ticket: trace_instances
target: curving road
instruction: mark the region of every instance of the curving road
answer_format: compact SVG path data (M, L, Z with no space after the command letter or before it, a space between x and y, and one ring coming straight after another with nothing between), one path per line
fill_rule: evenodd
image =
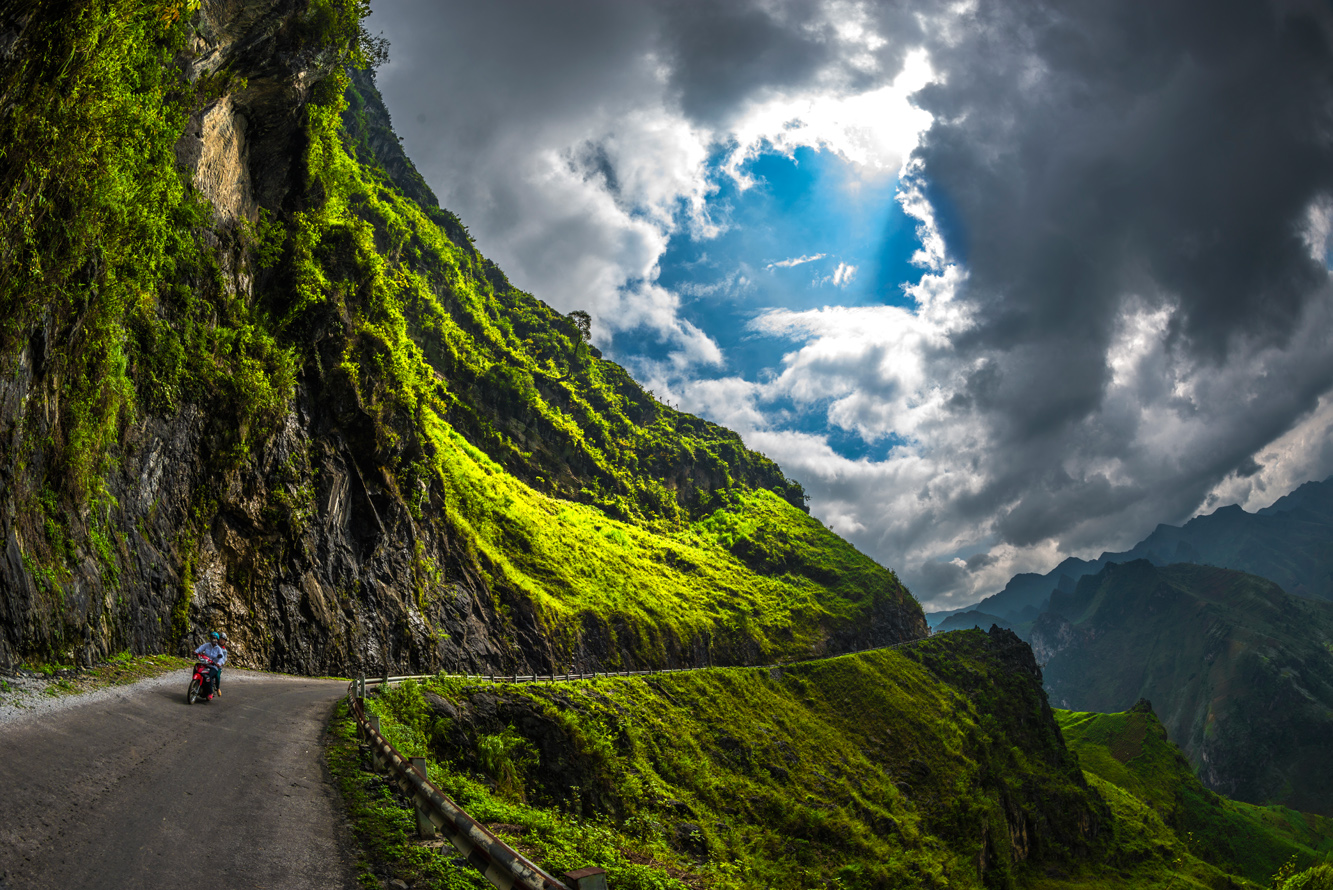
M78 702L67 708L0 725L0 890L107 888L215 887L296 890L355 888L343 811L327 774L322 747L323 733L334 703L346 690L346 683L229 671L224 676L224 696L210 703L187 706L183 698L189 675L183 671Z

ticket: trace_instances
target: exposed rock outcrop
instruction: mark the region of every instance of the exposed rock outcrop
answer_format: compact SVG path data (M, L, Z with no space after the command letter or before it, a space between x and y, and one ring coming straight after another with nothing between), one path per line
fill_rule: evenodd
M700 610L693 623L580 603L565 616L541 586L573 551L560 551L527 576L505 564L530 538L483 538L470 523L506 524L511 517L445 503L450 471L423 417L456 433L482 470L567 502L597 505L604 516L674 529L746 492L763 491L803 510L801 487L729 431L683 414L653 432L641 456L627 441L670 411L579 338L573 322L509 286L501 270L477 255L457 218L441 208L402 151L367 74L340 75L356 40L355 4L280 0L205 0L187 27L158 12L135 23L158 42L126 78L167 73L160 95L173 101L152 147L114 155L125 168L162 179L159 193L178 201L118 244L121 261L149 242L158 252L135 283L110 296L103 247L65 239L61 218L49 227L65 252L59 280L33 275L64 301L8 300L0 388L0 667L27 658L87 664L121 650L188 652L210 628L228 632L236 664L313 674L454 669L532 673L575 662L582 668L750 663L765 657L756 635L793 640L792 625L758 626L761 609L729 622ZM800 613L802 654L828 654L924 635L920 610L891 573L863 558L853 568L775 562L763 547L735 554L775 584L796 571L853 608ZM36 22L0 8L0 124L42 77L12 64L38 30L52 46L71 39L58 5L36 3ZM378 325L412 327L418 307L371 305L387 285L366 268L394 265L394 274L431 293L435 343L388 339ZM96 203L86 218L114 226L130 188L99 205L87 170L60 168L68 215ZM370 193L397 190L426 211L421 230L375 216ZM24 191L23 176L0 163L0 180L12 205ZM121 26L93 4L83 11L111 35ZM212 210L185 198L172 160ZM598 379L579 391L565 381L594 364ZM665 505L657 515L641 509L635 484ZM552 588L573 595L588 575L571 574ZM391 379L398 359L417 377ZM475 496L487 508L500 497L489 488ZM97 123L84 122L88 144L98 144ZM337 132L340 95L350 103Z

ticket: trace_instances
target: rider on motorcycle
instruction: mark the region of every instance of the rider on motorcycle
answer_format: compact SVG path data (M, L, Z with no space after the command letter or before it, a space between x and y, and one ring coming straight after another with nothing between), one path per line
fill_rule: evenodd
M211 673L211 683L213 690L213 694L220 696L220 683L221 667L226 661L226 650L221 644L221 635L215 631L209 635L209 639L195 650L195 654L202 654L213 660L213 664L208 666Z

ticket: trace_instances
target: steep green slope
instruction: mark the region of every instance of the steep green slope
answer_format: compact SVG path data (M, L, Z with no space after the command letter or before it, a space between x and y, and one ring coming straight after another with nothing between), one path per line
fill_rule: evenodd
M1083 750L1095 758L1105 747L1078 734L1071 756L1040 690L1040 676L1027 648L1008 631L948 633L909 648L849 656L782 669L728 669L533 687L440 680L400 687L370 701L395 746L430 761L431 776L474 815L554 870L595 864L608 869L612 887L750 887L1255 887L1217 845L1170 825L1144 800L1208 794L1188 774L1148 772L1144 782L1079 769ZM396 875L420 887L481 887L480 879L408 841L409 812L358 769L351 743L332 754L360 836L384 878ZM1220 803L1247 830L1263 824L1271 843L1261 855L1295 851L1302 868L1329 839L1328 821ZM1262 886L1286 859L1268 872L1253 868ZM1293 823L1287 833L1272 827L1275 817Z
M1107 568L1081 581L1072 596L1054 595L1050 609L1034 623L1030 637L1053 702L1063 707L1110 712L1124 709L1142 697L1152 701L1172 740L1181 746L1206 786L1238 800L1277 804L1333 816L1333 763L1328 756L1328 739L1333 737L1333 605L1286 595L1270 581L1230 570L1188 565L1159 568L1141 560Z
M1027 647L1010 634L968 631L931 640L910 649L869 653L777 669L726 669L552 686L464 685L452 680L405 686L371 702L402 749L432 759L432 775L471 812L534 851L555 869L597 864L609 868L612 887L662 886L672 876L701 887L1003 887L1048 869L1078 869L1082 857L1099 855L1107 813L1061 745ZM445 874L444 862L416 866Z
M0 318L0 356L9 372L0 384L0 530L8 543L0 555L0 663L27 658L87 662L121 650L185 649L205 628L226 628L245 663L314 672L456 665L493 668L738 663L840 651L924 635L920 608L894 576L807 516L802 488L729 431L661 404L586 341L586 317L566 317L516 288L474 249L458 219L440 208L401 151L370 78L346 73L376 51L358 24L366 4L350 0L170 4L149 8L123 0L83 0L73 5L38 2L0 11L9 51L0 61Z
M1168 740L1166 731L1146 701L1123 713L1099 714L1056 710L1055 714L1070 750L1074 752L1085 770L1131 794L1148 805L1175 835L1186 842L1193 855L1262 884L1289 862L1302 870L1333 856L1333 820L1280 807L1261 807L1229 800L1203 788L1180 750Z

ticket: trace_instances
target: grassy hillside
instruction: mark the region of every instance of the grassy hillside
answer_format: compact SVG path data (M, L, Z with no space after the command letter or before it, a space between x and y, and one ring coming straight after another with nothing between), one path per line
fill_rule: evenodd
M808 516L801 486L730 431L663 405L588 342L586 314L564 315L516 288L474 248L460 220L440 207L403 154L369 76L351 73L376 53L358 22L367 6L355 0L281 0L269 8L86 0L0 12L0 25L18 35L0 68L0 280L0 359L11 373L0 389L0 495L7 548L0 560L0 604L11 617L0 636L0 659L93 660L114 651L184 647L201 627L225 627L256 664L323 672L357 664L603 665L765 661L838 651L924 635L920 608L895 577Z
M1298 853L1291 870L1316 862L1333 837L1327 821L1283 811L1236 807L1170 770L1131 782L1149 759L1136 754L1121 771L1102 776L1103 739L1088 726L1101 715L1061 715L1061 720L1085 729L1066 750L1027 648L1006 630L988 634L973 630L946 634L910 648L849 656L782 669L717 669L688 673L531 687L438 681L402 686L370 701L391 739L403 752L428 758L432 777L469 811L552 870L600 864L618 888L997 887L1269 887L1269 877ZM331 755L367 853L366 867L422 887L482 887L479 877L409 840L409 812L360 769L350 740ZM1157 809L1183 793L1225 813L1219 825L1200 817L1177 826ZM1264 843L1227 834L1236 828L1266 831ZM1161 753L1152 738L1140 741L1155 759Z
M1169 741L1166 731L1146 701L1127 711L1113 714L1054 711L1067 744L1078 757L1084 770L1145 802L1175 836L1185 840L1193 855L1262 884L1289 863L1296 869L1306 869L1333 856L1333 820L1276 806L1264 807L1233 801L1211 792L1200 783L1180 749Z
M800 487L763 456L747 450L734 433L660 404L616 365L597 357L576 322L510 285L499 270L459 237L459 225L448 214L404 193L388 173L368 120L384 115L370 81L334 75L345 91L311 114L309 166L322 189L323 205L295 220L309 242L292 246L284 270L291 287L272 292L293 338L321 329L331 312L353 319L340 353L312 358L336 366L359 404L375 421L374 439L388 451L385 463L398 491L441 516L475 554L492 586L516 592L531 605L547 634L573 637L590 630L606 651L583 652L604 664L618 664L622 653L659 665L702 639L705 650L720 639L730 661L828 651L831 636L849 644L862 628L884 640L921 634L920 608L894 577L807 516Z
M676 886L671 880L716 887L983 886L1007 886L1015 876L1055 862L1071 867L1078 854L1095 847L1105 810L1086 790L1074 761L1064 753L1033 676L1022 670L1023 645L1016 638L967 632L924 643L914 649L862 654L782 669L726 669L550 686L468 685L442 681L401 687L372 702L402 750L429 757L440 784L471 812L532 849L555 869L595 863L609 868L613 887Z
M1326 815L1333 815L1333 763L1327 755L1329 738L1333 736L1333 605L1289 596L1268 580L1228 570L1187 564L1158 568L1143 560L1111 567L1081 580L1073 595L1053 595L1051 609L1034 623L1030 636L1054 704L1064 707L1109 712L1123 710L1142 697L1152 701L1171 738L1180 745L1206 786L1250 803L1276 803Z

